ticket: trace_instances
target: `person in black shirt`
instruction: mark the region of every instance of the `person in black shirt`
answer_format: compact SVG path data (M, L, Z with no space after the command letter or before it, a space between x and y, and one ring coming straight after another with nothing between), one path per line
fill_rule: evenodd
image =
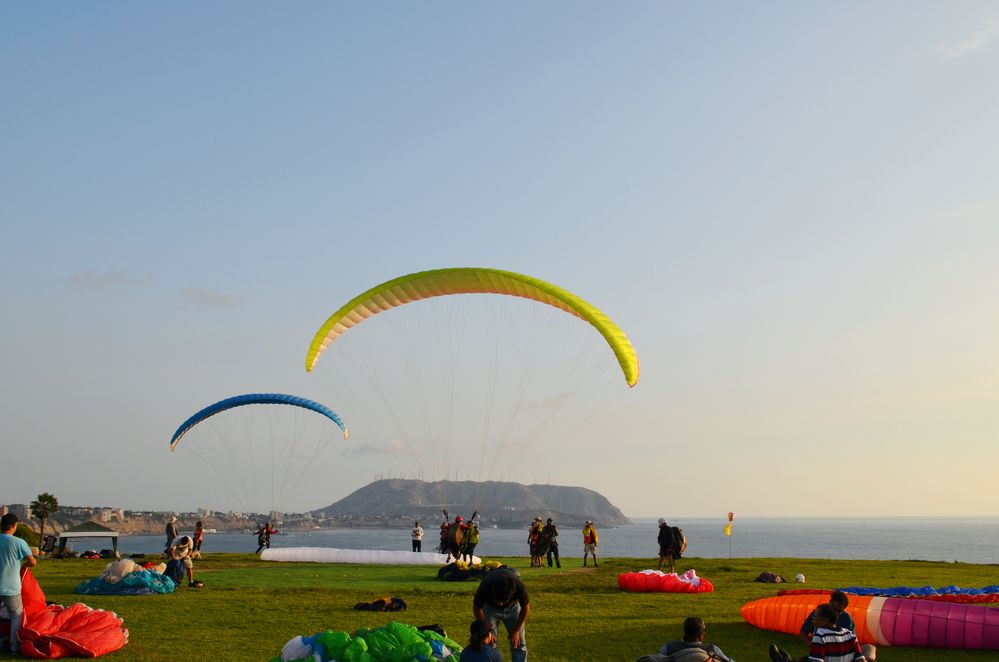
M546 525L542 531L542 536L548 538L547 563L550 569L552 566L553 555L556 567L561 568L558 544L558 530L556 525L552 518L548 518Z
M527 662L526 630L525 623L530 612L530 604L527 590L523 582L512 570L498 569L489 573L481 582L473 598L473 613L476 619L486 620L494 634L498 634L498 621L503 620L509 637L512 662Z

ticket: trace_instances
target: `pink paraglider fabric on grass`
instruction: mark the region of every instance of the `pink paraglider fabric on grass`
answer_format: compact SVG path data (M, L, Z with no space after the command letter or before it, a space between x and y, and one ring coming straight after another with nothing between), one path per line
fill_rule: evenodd
M873 643L887 645L999 651L999 610L981 605L943 602L920 599L890 598L879 596L851 596L846 610L855 622L857 636L861 643ZM796 593L765 598L746 603L740 610L744 620L757 627L795 634L804 620L816 606L828 601L828 597L820 593Z
M691 569L681 574L665 573L654 570L647 570L618 574L618 587L624 590L634 592L700 593L713 591L713 584L705 578L697 576L695 570Z

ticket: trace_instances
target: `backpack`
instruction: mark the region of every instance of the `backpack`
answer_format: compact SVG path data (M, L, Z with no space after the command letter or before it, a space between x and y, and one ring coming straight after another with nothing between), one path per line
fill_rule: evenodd
M184 567L182 561L176 559L172 559L168 561L165 571L163 574L171 579L174 583L179 585L182 582L184 574Z
M673 550L675 558L681 558L686 548L687 544L686 540L681 528L677 527L671 527L673 538Z
M769 583L783 583L786 581L781 575L768 572L765 571L760 573L754 581L758 582Z
M354 605L354 609L369 611L390 612L404 611L408 608L405 602L401 598L387 596L368 602L359 602Z

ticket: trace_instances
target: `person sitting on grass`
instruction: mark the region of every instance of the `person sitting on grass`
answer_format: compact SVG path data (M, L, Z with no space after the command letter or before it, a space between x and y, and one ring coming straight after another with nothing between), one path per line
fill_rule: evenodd
M487 620L477 619L470 624L470 638L469 645L462 650L459 662L502 662L502 657L496 647L496 637Z
M830 595L829 604L837 614L836 624L840 627L856 633L856 626L851 616L845 611L849 602L847 594L837 589ZM810 644L814 631L813 619L817 610L813 610L805 620L800 628L799 635L806 644ZM865 644L861 648L866 660L874 661L876 654L876 646L872 644Z
M812 621L814 632L811 639L809 655L800 658L800 662L867 662L855 634L851 631L836 625L838 616L834 608L826 602L816 608ZM785 651L772 643L768 650L770 658L775 662L795 662L793 658Z
M185 535L175 539L169 549L169 559L180 561L185 568L189 583L188 586L194 588L201 588L205 585L199 581L195 581L193 577L193 562L191 558L193 551L193 542L191 537Z
M709 660L716 660L720 662L734 662L716 645L704 642L706 626L702 618L696 617L687 617L683 625L683 639L670 641L663 645L658 654L640 657L638 662L701 662Z

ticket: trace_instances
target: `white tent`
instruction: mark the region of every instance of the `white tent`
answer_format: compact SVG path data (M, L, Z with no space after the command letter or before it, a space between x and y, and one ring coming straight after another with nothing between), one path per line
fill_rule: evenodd
M119 558L118 549L118 541L119 533L96 522L91 521L87 521L66 530L59 534L59 540L58 544L60 556L64 555L66 546L69 539L80 538L111 538L115 558Z

